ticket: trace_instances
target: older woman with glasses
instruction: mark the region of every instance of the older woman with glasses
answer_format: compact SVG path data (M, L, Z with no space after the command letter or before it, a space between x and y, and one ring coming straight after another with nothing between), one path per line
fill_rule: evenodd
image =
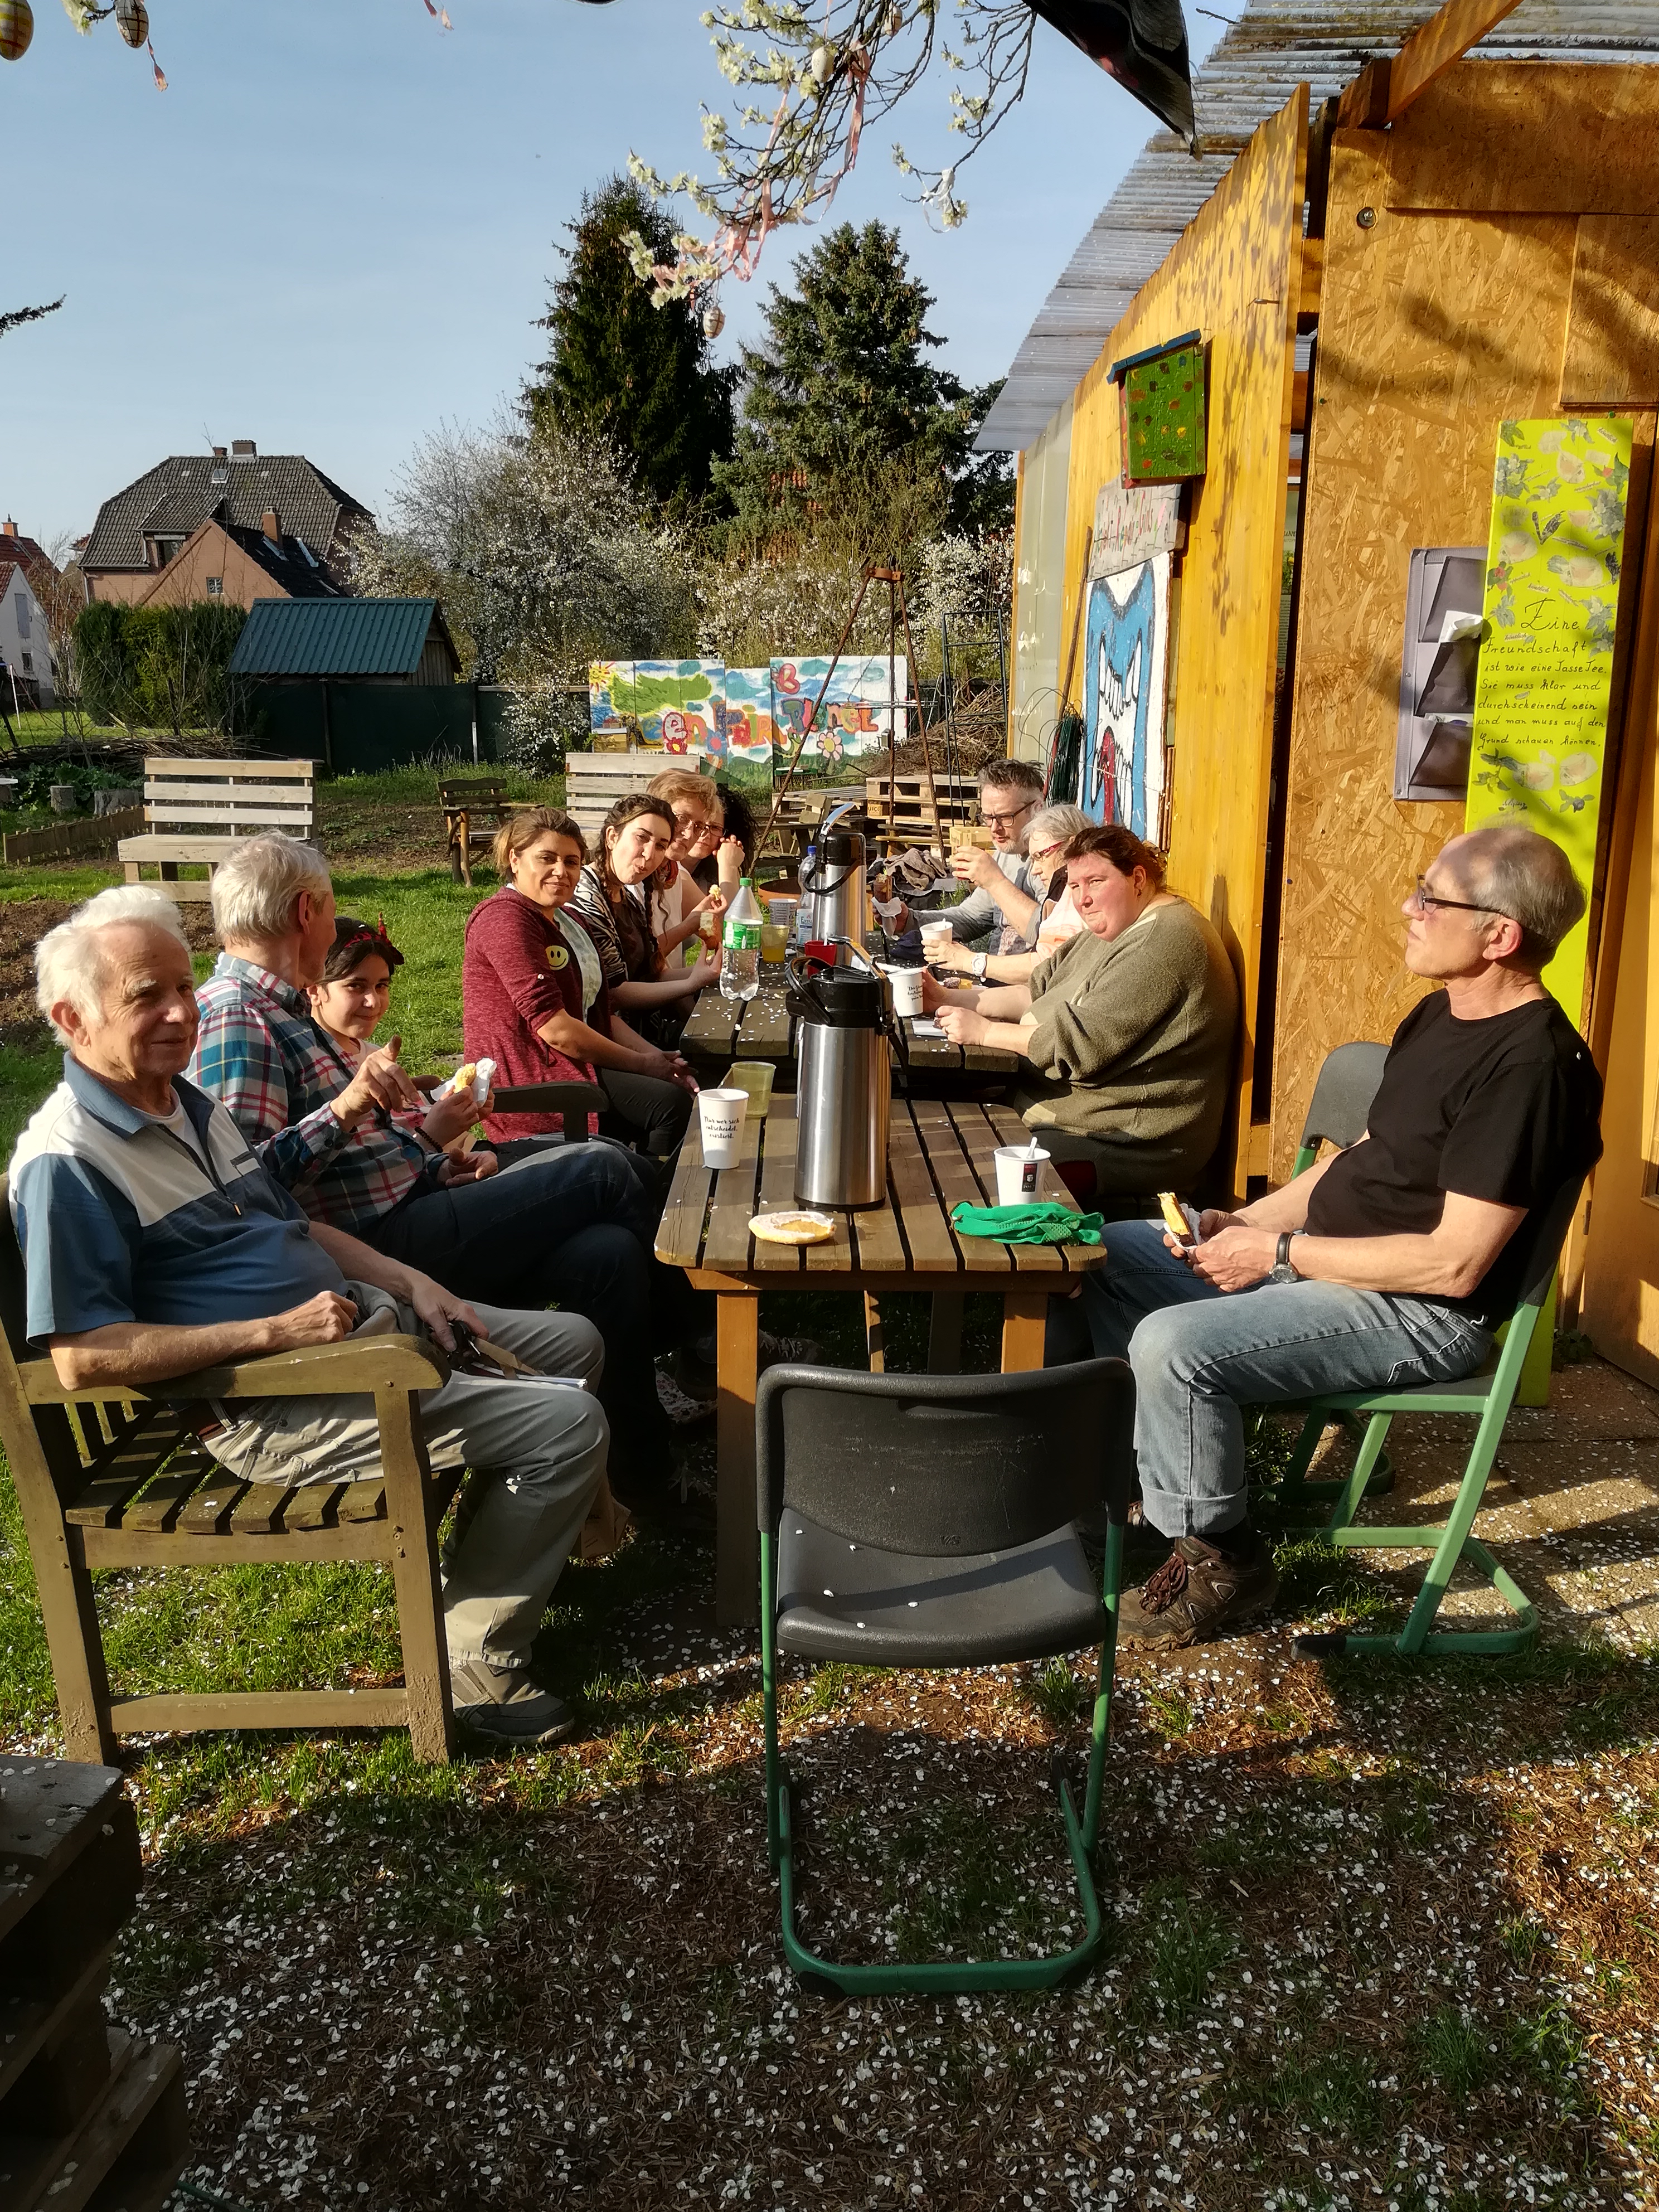
M1071 838L1091 826L1090 817L1076 805L1060 804L1042 808L1031 820L1026 836L1026 865L1039 895L1027 928L1028 948L1018 951L976 955L954 938L930 954L933 964L1000 985L1026 982L1039 963L1052 955L1085 927L1067 888L1065 853Z

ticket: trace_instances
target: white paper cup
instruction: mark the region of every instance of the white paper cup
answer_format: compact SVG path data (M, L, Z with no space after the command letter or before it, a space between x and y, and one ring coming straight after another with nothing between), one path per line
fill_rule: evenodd
M921 938L925 956L930 959L940 957L953 939L953 930L947 921L922 925Z
M887 978L892 991L895 1015L900 1018L915 1018L923 1012L922 982L925 969L913 967L904 967L880 963L883 973Z
M1012 1206L1039 1203L1039 1170L1050 1156L1039 1148L1033 1158L1024 1147L1000 1147L994 1153L996 1170L998 1205Z
M750 1101L746 1090L733 1088L706 1088L698 1092L698 1107L704 1164L720 1170L736 1164L741 1144L744 1124Z

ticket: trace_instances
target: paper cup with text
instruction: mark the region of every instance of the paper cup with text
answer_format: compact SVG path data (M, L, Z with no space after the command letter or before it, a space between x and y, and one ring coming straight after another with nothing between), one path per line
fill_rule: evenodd
M925 956L932 960L941 957L952 941L954 933L949 922L924 923L921 933Z
M923 969L881 963L881 969L891 988L895 1016L902 1018L919 1017L923 1012L922 988Z
M1001 1147L995 1150L998 1205L1013 1206L1039 1202L1040 1169L1050 1156L1040 1148L1034 1155L1024 1147Z
M748 1092L741 1088L705 1088L696 1094L704 1164L719 1170L736 1165L741 1145L744 1124L750 1101Z

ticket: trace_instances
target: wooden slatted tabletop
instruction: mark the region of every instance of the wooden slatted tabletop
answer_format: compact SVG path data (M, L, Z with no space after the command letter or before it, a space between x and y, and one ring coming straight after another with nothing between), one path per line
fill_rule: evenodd
M918 1073L970 1073L1012 1074L1024 1065L1020 1054L981 1044L958 1047L941 1036L916 1036L915 1020L906 1018L903 1022L910 1066Z
M785 1009L781 966L772 967L773 981L763 967L762 988L754 999L745 1003L728 1000L713 986L702 990L682 1034L679 1048L696 1066L716 1066L720 1073L733 1057L770 1061L780 1067L792 1060L792 1022Z
M769 1243L750 1232L754 1214L795 1206L796 1098L775 1094L765 1118L746 1117L738 1164L718 1172L704 1164L695 1117L684 1143L657 1238L656 1256L717 1296L719 1511L716 1608L722 1623L752 1621L757 1602L754 1411L757 1361L757 1305L760 1291L846 1291L865 1296L873 1364L879 1364L878 1298L884 1292L930 1291L936 1298L929 1365L949 1371L957 1363L962 1302L970 1289L1004 1297L1002 1363L1005 1372L1041 1366L1048 1297L1070 1293L1079 1273L1104 1261L1103 1245L1016 1246L958 1233L949 1220L956 1203L995 1204L994 1149L1027 1138L1017 1115L997 1106L895 1098L890 1137L888 1198L879 1207L836 1213L834 1238L804 1247ZM1050 1164L1044 1163L1038 1196L1077 1208Z

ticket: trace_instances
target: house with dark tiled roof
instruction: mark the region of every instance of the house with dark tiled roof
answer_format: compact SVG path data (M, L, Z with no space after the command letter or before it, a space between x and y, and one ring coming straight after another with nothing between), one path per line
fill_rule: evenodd
M286 531L282 516L269 509L255 527L246 527L231 521L222 503L191 534L164 566L143 580L129 604L153 606L182 605L221 599L248 609L258 599L331 599L349 596L303 539Z
M36 592L49 592L61 573L40 543L18 529L15 520L8 516L0 525L0 564L9 562L22 568Z
M374 526L370 512L301 455L259 455L253 441L238 441L210 454L172 456L104 503L79 559L89 598L131 604L172 604L180 598L225 598L245 606L263 597L337 596L349 592L349 544L353 533ZM161 580L188 550L190 563L170 584Z

